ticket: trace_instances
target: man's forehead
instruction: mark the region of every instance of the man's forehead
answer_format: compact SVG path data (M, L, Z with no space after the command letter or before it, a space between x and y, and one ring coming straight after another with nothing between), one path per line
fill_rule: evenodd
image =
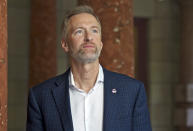
M95 17L96 16L91 15L93 14L85 13L82 13L74 15L69 19L69 23L74 24L89 23L90 22L99 24L99 23Z

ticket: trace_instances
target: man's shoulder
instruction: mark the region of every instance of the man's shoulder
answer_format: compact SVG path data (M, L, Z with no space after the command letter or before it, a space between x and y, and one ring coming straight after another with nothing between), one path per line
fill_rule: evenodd
M107 85L110 85L114 87L124 89L125 91L127 90L133 92L137 92L142 89L142 90L144 89L144 85L143 82L142 82L131 77L120 73L110 71L106 69L102 69L104 70L104 81L108 82L106 83L112 83Z
M58 75L42 82L32 87L32 90L35 91L40 92L41 91L45 91L55 87L65 82L65 80L68 75L68 69L66 72Z
M104 74L105 74L107 78L113 79L124 80L122 81L128 80L126 81L131 81L139 83L143 83L142 82L134 78L127 75L116 72L110 71L104 68L103 67Z

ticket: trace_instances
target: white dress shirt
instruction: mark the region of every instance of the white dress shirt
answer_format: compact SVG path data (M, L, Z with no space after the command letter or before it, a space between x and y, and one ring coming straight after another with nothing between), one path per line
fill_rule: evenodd
M69 85L70 103L71 107L72 119L73 123L74 131L102 131L103 125L103 105L104 93L103 95L104 89L104 77L103 70L101 66L99 66L99 71L96 82L93 88L87 93L84 91L76 87L75 84L72 72L70 72L69 77Z

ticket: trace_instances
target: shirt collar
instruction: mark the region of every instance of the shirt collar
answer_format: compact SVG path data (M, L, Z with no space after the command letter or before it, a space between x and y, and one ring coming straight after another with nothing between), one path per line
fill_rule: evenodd
M90 90L94 90L97 86L98 88L97 84L102 83L104 83L104 75L102 66L99 64L99 71L96 82L95 81L94 87ZM70 69L69 78L69 85L70 89L75 90L79 92L85 92L83 90L76 87L75 84L75 83L72 71Z

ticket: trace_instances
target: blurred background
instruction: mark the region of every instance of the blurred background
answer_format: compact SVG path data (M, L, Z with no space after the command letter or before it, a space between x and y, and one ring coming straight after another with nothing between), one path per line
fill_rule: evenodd
M144 82L146 88L148 100L148 104L151 116L153 131L191 131L193 124L193 82L192 84L193 77L193 56L191 52L193 52L193 29L192 25L193 21L193 0L188 0L133 0L132 11L128 10L133 15L129 15L133 18L133 24L134 34L133 32L134 44L133 48L135 65L134 77ZM53 9L56 15L50 17L48 21L54 20L54 23L49 23L47 28L53 28L50 35L56 37L47 41L57 41L56 52L50 53L44 52L43 55L56 56L56 59L47 59L42 60L41 56L36 55L32 53L35 49L40 51L52 45L49 44L41 46L41 40L39 44L33 44L34 40L37 43L35 28L33 23L37 23L40 8L33 5L38 5L37 0L36 3L31 0L8 0L7 6L8 16L8 131L25 131L27 99L28 91L29 87L33 86L34 81L30 81L33 71L48 70L49 64L52 63L56 63L52 69L54 73L47 76L50 77L55 74L62 74L68 67L68 60L67 56L60 47L61 33L61 25L65 11L76 6L79 2L75 0L56 0L55 4L53 4L53 8L49 6L51 12L43 13L49 15L54 14ZM41 60L45 62L45 66L41 67L38 66ZM33 61L32 64L30 59L38 59L40 56L40 61ZM44 2L46 9L49 2L49 0ZM38 76L33 76L36 80L41 74L35 74ZM47 31L39 33L43 35ZM112 62L117 63L116 58ZM123 37L127 37L126 33ZM119 43L119 39L115 41ZM47 22L46 17L44 22Z

